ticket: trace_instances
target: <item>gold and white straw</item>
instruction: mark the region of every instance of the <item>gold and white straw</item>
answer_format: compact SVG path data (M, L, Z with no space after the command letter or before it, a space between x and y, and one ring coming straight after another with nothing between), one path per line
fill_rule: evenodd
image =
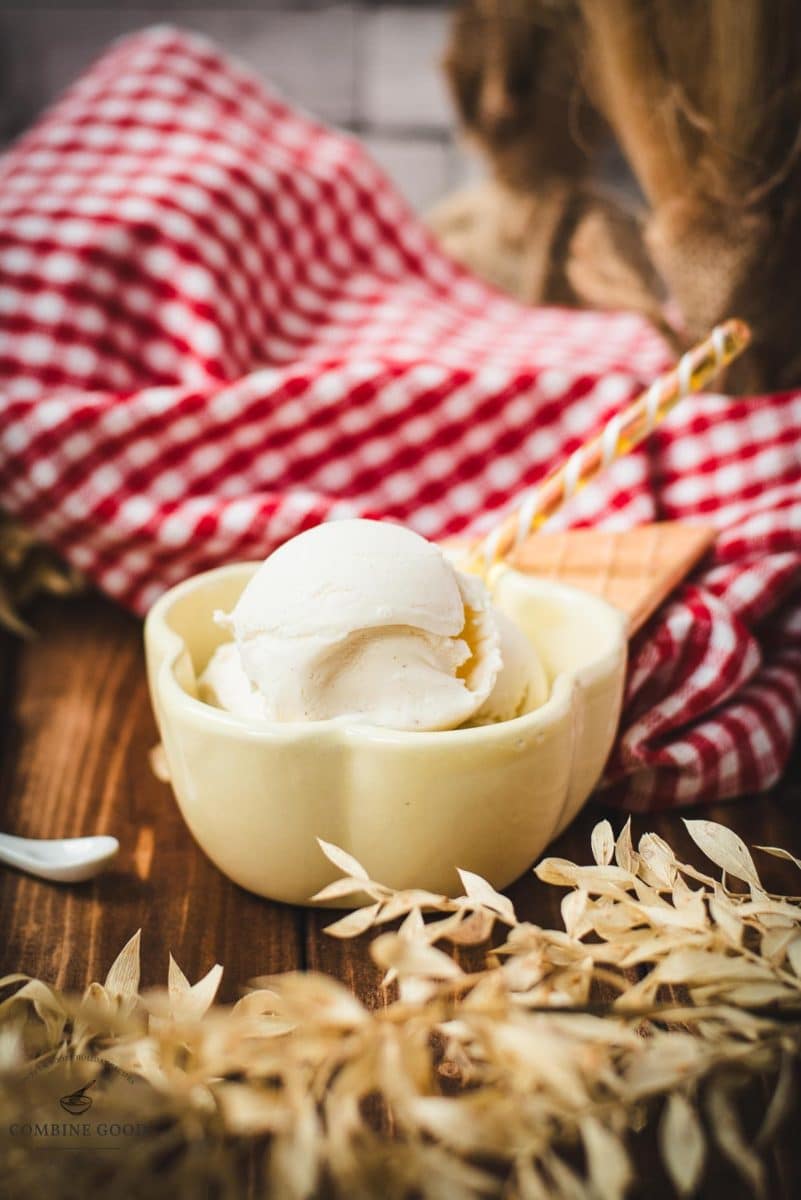
M735 359L750 342L750 330L742 320L730 319L715 328L707 339L685 353L675 368L661 376L638 398L611 418L600 432L585 442L533 489L525 493L506 518L480 542L474 553L474 568L483 573L519 546L529 534L540 528L566 501L615 460L628 453L647 437L682 398L701 389L725 366Z

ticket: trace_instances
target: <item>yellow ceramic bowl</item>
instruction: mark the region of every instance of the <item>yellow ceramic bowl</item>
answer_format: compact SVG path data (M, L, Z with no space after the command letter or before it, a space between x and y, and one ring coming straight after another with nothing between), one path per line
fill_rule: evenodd
M224 634L211 620L214 609L230 611L258 564L244 562L197 575L167 592L147 615L145 638L150 689L175 794L189 829L214 863L240 886L273 899L301 905L337 875L315 842L318 836L356 855L374 878L397 888L420 887L448 894L458 887L457 866L477 872L499 888L515 880L577 812L600 777L619 719L626 658L625 619L614 607L580 590L507 570L496 581L494 602L516 620L539 651L549 677L550 697L540 708L506 723L444 732L394 731L338 721L284 724L243 720L197 699L197 678Z

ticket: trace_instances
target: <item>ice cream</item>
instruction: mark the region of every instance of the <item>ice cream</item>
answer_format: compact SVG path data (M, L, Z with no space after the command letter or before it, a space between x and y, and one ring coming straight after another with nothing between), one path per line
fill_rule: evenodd
M502 665L491 693L469 723L473 725L491 724L511 719L540 706L548 697L547 677L539 657L531 643L519 627L504 613L493 607L492 612L499 634Z
M364 520L345 520L322 524L285 543L258 568L230 614L217 614L218 622L232 631L233 640L217 648L200 679L202 697L244 718L284 722L346 718L398 730L441 730L505 719L544 700L545 678L536 655L523 633L493 609L481 580L457 571L436 545L398 525Z

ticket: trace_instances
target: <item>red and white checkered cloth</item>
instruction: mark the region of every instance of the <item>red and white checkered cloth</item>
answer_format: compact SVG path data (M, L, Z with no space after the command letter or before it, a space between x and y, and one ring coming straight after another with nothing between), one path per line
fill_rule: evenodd
M141 614L163 589L189 574L227 560L262 557L281 541L324 518L359 514L395 518L434 538L490 527L515 493L536 481L669 362L663 343L637 316L523 309L448 262L360 146L290 108L203 39L160 28L118 43L0 162L0 506L25 521L111 596ZM619 462L566 510L560 523L622 529L657 519L700 519L721 529L712 559L654 618L633 645L624 721L610 772L625 782L615 793L630 807L648 808L722 798L769 787L785 764L801 712L801 395L744 399L707 396L681 404L643 450Z

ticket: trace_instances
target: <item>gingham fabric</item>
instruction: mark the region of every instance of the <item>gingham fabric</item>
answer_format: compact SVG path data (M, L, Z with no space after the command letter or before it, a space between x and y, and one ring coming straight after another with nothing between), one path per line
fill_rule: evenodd
M117 601L142 614L162 590L191 573L224 561L262 557L283 540L320 520L359 514L400 520L431 538L490 528L518 490L533 484L669 362L663 342L636 316L525 309L485 287L446 259L359 145L290 108L202 39L159 28L118 43L6 156L0 169L0 507L22 519ZM622 731L609 769L615 799L633 808L662 807L759 791L775 781L788 757L801 708L801 397L792 394L748 399L707 396L684 402L642 451L619 462L565 510L558 523L622 529L659 518L712 521L721 532L710 560L653 619L633 644Z

